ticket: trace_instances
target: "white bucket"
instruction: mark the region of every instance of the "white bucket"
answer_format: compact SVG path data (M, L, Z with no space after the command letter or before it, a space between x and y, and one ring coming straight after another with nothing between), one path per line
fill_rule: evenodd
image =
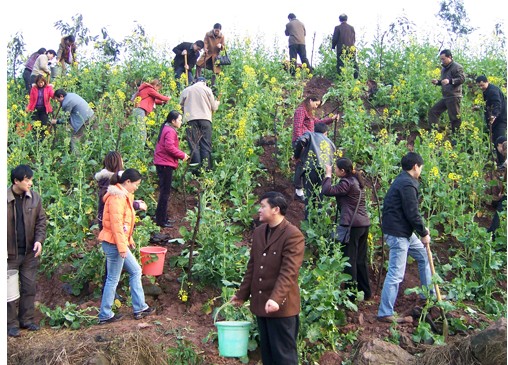
M16 300L20 297L19 288L18 270L7 270L7 302L10 302Z

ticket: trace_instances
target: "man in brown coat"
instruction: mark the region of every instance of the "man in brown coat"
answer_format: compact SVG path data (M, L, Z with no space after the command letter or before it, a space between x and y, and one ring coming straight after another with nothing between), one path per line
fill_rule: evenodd
M304 24L300 20L296 19L295 14L291 13L288 16L289 22L286 24L285 35L289 37L289 52L291 67L291 74L294 75L297 61L297 57L300 56L301 63L306 65L309 70L310 66L306 54L306 49L305 42L306 30Z
M204 41L204 52L198 60L196 64L196 78L200 77L202 68L214 71L211 80L212 87L215 83L216 75L221 72L220 66L215 64L215 62L221 51L225 49L225 37L221 31L222 27L220 23L216 23L213 27L213 29L205 34Z
M19 311L17 307L18 301L14 300L7 303L7 324L8 336L20 337L20 327L33 331L39 330L39 326L34 323L34 308L36 289L36 277L42 246L46 236L46 218L39 194L31 190L33 173L28 165L19 165L11 171L11 180L12 184L7 191L7 251L8 255L7 264L8 270L18 270L20 282L20 288Z
M332 50L336 50L337 58L337 72L340 76L342 67L344 67L344 60L351 60L354 64L355 71L354 72L354 79L358 78L358 67L356 59L355 40L355 31L353 27L347 23L348 18L346 14L341 14L339 17L340 25L335 27L332 39Z
M262 224L254 230L250 258L242 284L236 294L232 297L231 302L236 305L241 305L250 298L250 310L257 318L263 364L298 365L298 358L296 341L299 327L300 295L298 283L299 270L303 262L304 250L304 237L300 230L285 219L287 207L287 201L281 193L275 192L267 192L260 199L259 218Z

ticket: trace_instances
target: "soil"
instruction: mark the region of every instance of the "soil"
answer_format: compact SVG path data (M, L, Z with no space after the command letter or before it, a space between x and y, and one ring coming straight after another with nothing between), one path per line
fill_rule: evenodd
M213 300L221 295L217 288L201 287L195 282L187 302L183 303L178 297L180 286L178 279L181 275L181 271L170 265L171 258L180 255L183 245L171 243L158 242L168 249L163 274L155 279L164 292L156 297L146 296L147 303L156 308L156 314L139 321L133 319L129 307L124 306L119 310L124 316L123 320L102 326L96 325L80 330L83 335L97 340L112 338L139 331L155 343L167 348L176 346L176 340L184 338L192 343L205 358L205 364L239 364L238 359L221 357L218 353L217 341L204 341L215 328L212 314L205 314L202 306L210 302L216 307L221 304ZM379 254L370 273L371 286L373 290L373 297L368 301L360 302L358 312L349 312L348 323L342 330L346 332L357 329L359 339L380 338L384 339L390 336L390 324L376 321L383 276L378 284L378 271L382 258ZM261 160L268 170L268 176L260 181L260 186L255 189L255 194L259 195L267 191L273 190L281 192L289 199L290 203L286 218L298 227L304 216L304 204L293 199L294 190L291 180L283 175L277 166L275 145L273 136L265 136L264 151ZM84 295L77 297L70 295L57 275L49 279L42 275L39 279L36 300L51 308L55 306L64 306L65 302L78 303L84 308L91 306L100 307L100 299ZM20 353L33 350L35 344L44 350L51 351L50 338L64 330L56 331L46 326L37 332L22 332L22 338L8 338L8 364L21 364L17 360ZM400 287L395 309L401 317L411 315L418 301L417 295L404 295L405 289L419 286L419 280L416 262L407 265L405 278ZM164 228L161 232L173 238L181 237L178 230L182 224L190 228L184 220L186 209L196 206L195 197L187 194L185 204L183 192L174 190L171 197L170 217L176 220L173 228ZM308 83L304 94L322 96L332 84L326 79L313 78ZM336 354L331 352L324 354L320 363L325 364L340 363L340 358L345 359L350 357L353 346L349 346L344 352ZM435 262L446 263L449 245L454 243L444 242L433 246ZM401 336L410 337L418 323L417 319L411 323L398 325L397 329ZM338 105L328 101L321 107L323 116L336 111ZM249 353L249 364L261 364L259 350ZM480 319L474 319L466 316L470 324L477 329ZM414 353L419 347L413 344L407 350ZM42 320L42 314L36 310L36 321ZM432 311L432 318L439 317L439 311ZM248 244L249 234L246 234L244 244ZM465 315L462 313L452 314L452 316ZM287 120L288 128L292 121Z

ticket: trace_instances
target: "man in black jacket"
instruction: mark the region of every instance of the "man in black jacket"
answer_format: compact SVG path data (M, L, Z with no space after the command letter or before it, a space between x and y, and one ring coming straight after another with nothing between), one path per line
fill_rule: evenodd
M200 51L204 48L204 43L201 39L193 43L187 42L181 43L172 49L175 54L174 63L173 67L175 72L175 78L178 82L182 74L186 72L188 77L188 84L192 83L193 79L192 69L193 69L200 55Z
M484 114L485 120L490 131L491 142L495 145L496 149L497 161L498 167L504 163L504 157L498 150L496 144L497 139L502 136L506 137L507 127L507 110L506 106L507 102L506 97L498 87L488 82L487 77L482 75L476 78L476 82L478 86L483 92L483 98L485 102L485 107Z
M390 248L388 271L384 282L378 314L378 320L385 322L402 321L394 318L394 307L398 292L399 284L403 281L408 254L417 261L420 279L422 286L431 286L431 273L425 245L430 244L430 238L429 231L425 226L419 211L418 203L419 197L418 190L419 184L418 180L423 167L423 158L415 152L410 152L402 158L401 163L403 171L396 177L386 195L384 201L382 215L382 229L386 242ZM418 239L414 232L418 233L421 239Z

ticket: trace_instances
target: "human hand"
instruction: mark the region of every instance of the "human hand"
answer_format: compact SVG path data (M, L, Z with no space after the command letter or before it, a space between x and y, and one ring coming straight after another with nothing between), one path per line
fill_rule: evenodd
M220 44L217 44L217 47L220 49L222 49L222 44L218 43Z
M433 79L431 80L432 84L437 85L438 84L438 80L437 79Z
M184 68L187 70L189 70L189 66L187 65L188 64L184 65Z
M270 299L266 302L265 307L265 311L267 314L271 313L276 312L279 310L279 306L278 303L271 299Z
M441 79L441 85L447 85L451 82L447 79L443 79L442 81Z
M184 55L188 54L187 53L187 50L183 50L181 54Z
M494 124L496 117L494 116L492 116L489 118L489 122L491 125Z
M52 119L51 122L52 125L56 125L57 123L57 119Z
M230 303L231 303L236 306L240 306L244 304L244 301L240 299L235 295L232 295L234 296L230 299Z
M127 256L127 252L119 252L120 257L121 257L125 259Z
M332 166L330 165L326 165L325 168L325 177L331 177L332 175Z
M430 234L425 235L427 236L421 237L421 242L425 245L429 245L431 240L430 238Z
M183 157L183 161L187 161L189 159L189 155L185 154L184 159Z
M472 107L472 111L478 111L482 108L478 105L475 105Z
M146 203L142 200L137 200L139 208L139 210L147 211L147 207Z
M37 241L34 243L34 247L33 250L35 253L35 257L37 257L41 255L42 250L42 246L41 242Z

